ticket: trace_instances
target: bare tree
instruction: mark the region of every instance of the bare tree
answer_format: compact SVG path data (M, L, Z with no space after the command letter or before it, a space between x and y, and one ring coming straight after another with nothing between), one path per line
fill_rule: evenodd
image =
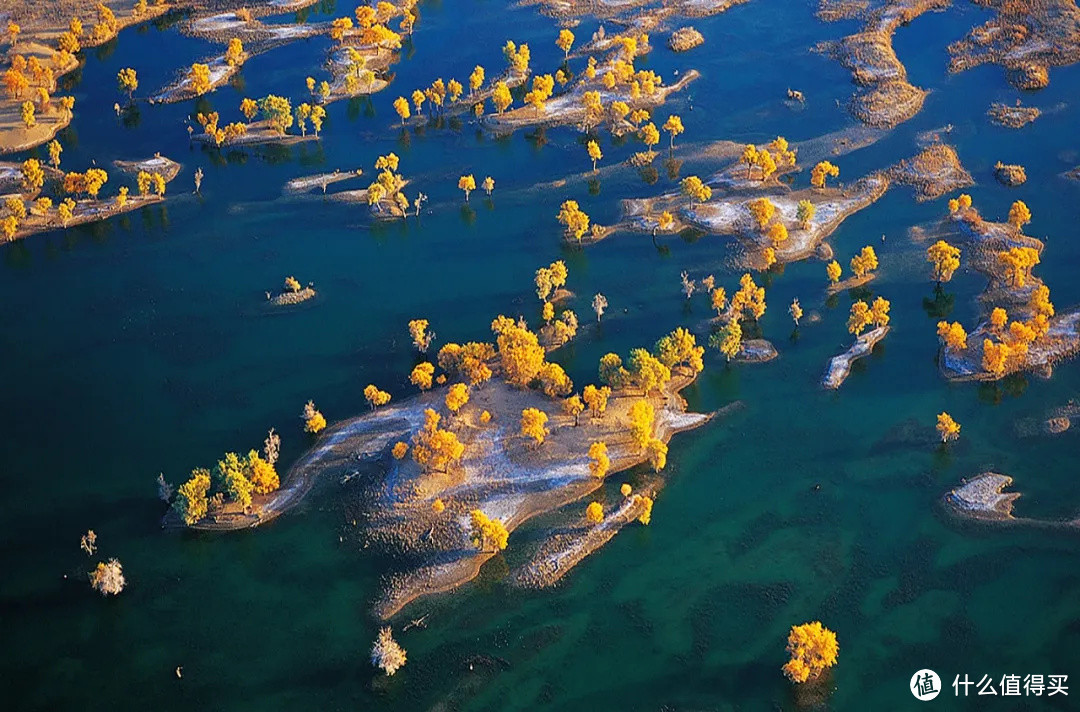
M694 281L689 279L687 271L681 272L682 290L689 301L696 288L696 285Z
M201 168L202 167L198 167L194 174L195 192L200 194L202 180L204 176L204 174Z
M80 544L80 548L85 551L89 555L93 555L96 550L96 542L97 538L96 534L93 530L89 530L86 534L81 537Z
M280 448L280 436L275 432L274 428L271 428L264 443L264 452L266 461L273 466L278 460Z
M162 501L168 503L171 499L175 488L165 480L162 473L159 473L157 481L159 497Z
M596 314L598 323L600 322L603 314L608 306L608 302L605 296L601 293L597 293L592 301L592 307Z

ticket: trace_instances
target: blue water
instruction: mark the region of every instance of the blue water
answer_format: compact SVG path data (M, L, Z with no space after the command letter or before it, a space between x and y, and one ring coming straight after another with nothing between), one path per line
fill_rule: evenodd
M798 709L798 701L780 671L788 626L819 619L839 634L840 652L828 705L836 710L908 709L910 674L929 666L949 685L954 675L1073 674L1080 668L1077 538L1056 531L960 526L940 511L939 496L961 480L991 468L1015 477L1019 515L1055 519L1076 515L1075 434L1020 439L1014 424L1078 396L1078 364L1060 364L1049 382L1022 376L995 385L947 385L938 374L928 266L905 232L942 215L945 199L921 204L902 186L845 222L830 240L843 263L864 244L874 244L883 265L872 291L891 300L893 332L837 393L817 387L827 358L847 346L848 295L824 305L824 265L811 259L770 276L763 332L783 354L769 365L727 367L716 354L686 396L694 409L711 410L742 399L744 411L674 440L652 526L627 529L550 591L522 592L501 581L526 554L524 528L472 585L407 609L402 620L431 612L427 628L398 634L410 661L393 679L376 676L366 657L377 628L368 609L390 564L360 547L347 492L330 482L295 512L260 530L225 536L162 534L154 481L159 471L175 483L228 450L257 447L271 425L283 434L283 465L308 446L296 415L310 397L331 421L359 413L366 383L409 396L408 319L427 317L443 340L483 339L496 313L539 317L530 279L536 267L564 258L584 322L589 295L603 291L612 306L603 323L557 356L579 385L592 381L600 355L651 343L677 325L693 326L710 314L703 296L688 308L678 288L681 270L735 285L724 238L668 239L659 252L647 236L620 234L583 251L562 247L554 215L563 199L574 198L600 224L617 219L619 199L657 194L676 185L663 169L652 187L630 170L602 172L596 195L580 180L561 188L532 188L590 168L581 139L569 129L547 130L543 146L521 133L495 141L471 127L402 134L390 102L437 77L465 79L477 62L497 74L506 38L531 44L534 67L554 69L561 60L553 20L504 2L422 2L420 23L388 90L366 101L333 103L321 142L224 156L189 144L184 120L210 108L235 121L241 98L275 92L301 99L308 74L318 77L329 39L311 39L258 56L243 67L241 82L194 103L139 107L138 122L117 120L112 89L119 68L137 67L143 95L168 82L177 68L221 50L169 28L127 29L115 44L89 52L75 85L76 119L62 137L66 170L162 153L185 164L165 203L102 224L54 232L0 249L0 350L4 355L0 442L2 553L0 691L12 709L433 709ZM994 127L984 115L991 102L1019 98L996 65L949 76L945 46L988 17L983 9L962 5L899 28L894 45L914 84L932 90L922 112L878 143L838 159L845 182L914 154L916 134L952 123L949 139L979 183L969 191L984 215L1001 220L1018 197L1035 213L1028 231L1048 244L1039 272L1060 309L1080 301L1074 234L1080 186L1057 176L1077 164L1078 69L1052 68L1050 87L1022 98L1047 113L1020 132ZM686 128L677 157L711 141L805 140L853 124L842 107L854 89L844 68L809 48L857 27L816 21L813 4L756 1L693 23L708 39L700 49L674 56L659 34L644 65L666 76L697 67L703 77L661 112L681 113ZM401 172L432 199L422 220L373 225L360 206L280 199L282 184L293 176L363 167L391 149L401 156ZM76 545L88 527L99 535L100 555L120 558L130 585L117 599L102 600L84 582L92 563ZM268 315L262 296L291 274L319 288L316 304L293 312ZM943 290L949 318L972 325L983 278L964 269ZM457 176L495 177L495 195L462 211ZM943 451L933 440L934 416L946 408L963 425L961 440ZM1011 190L992 180L995 161L1024 163L1029 181ZM945 709L1017 709L1010 701L956 700L949 686L935 704ZM796 296L824 319L793 334L785 306ZM604 166L614 166L642 147L603 136ZM352 13L354 2L313 8L313 21ZM781 101L788 86L806 93L807 107L795 113ZM1025 709L1069 708L1067 697L1027 699ZM190 194L195 167L205 172L201 196ZM587 19L574 30L581 42L597 25Z

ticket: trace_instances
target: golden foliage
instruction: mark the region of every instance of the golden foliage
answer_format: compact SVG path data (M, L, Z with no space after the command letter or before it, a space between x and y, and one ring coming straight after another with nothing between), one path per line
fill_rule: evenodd
M315 407L313 401L309 400L305 405L301 418L304 420L304 430L309 433L316 434L325 428L327 424L325 417Z
M642 141L650 150L659 142L660 138L659 132L653 123L650 122L643 126L639 134Z
M737 318L733 318L718 332L712 335L709 342L710 346L716 348L725 356L728 361L737 356L742 347L742 329Z
M643 513L638 517L638 521L642 524L648 526L651 522L651 515L654 503L652 498L648 497L648 496L634 495L636 497L640 497L640 500L643 506Z
M818 622L813 622L792 627L788 637L787 650L791 657L788 663L783 666L783 672L792 682L801 683L819 676L824 670L836 664L838 657L838 643L835 633Z
M811 222L816 213L816 206L808 200L804 199L798 202L796 215L800 226L804 230L809 229Z
M547 413L535 408L526 408L521 412L520 429L521 435L534 441L537 446L543 444L548 432L545 426L548 420Z
M405 97L399 96L393 103L393 108L400 118L402 124L411 117L409 102Z
M173 508L185 523L189 526L193 525L207 515L209 506L207 494L211 486L210 473L205 469L197 469L192 471L190 479L178 488L176 497L173 502Z
M664 123L661 128L669 133L670 141L670 147L673 148L674 142L674 138L684 132L684 127L680 116L676 115L669 115L668 119Z
M585 386L582 393L582 398L594 418L601 417L606 409L608 399L611 393L611 388L607 386L603 386L599 388L591 384Z
M960 266L960 250L942 240L938 240L926 250L927 260L933 264L933 277L936 282L946 282L950 281L954 273Z
M245 59L245 51L242 43L240 39L234 37L229 40L225 54L225 61L230 66L238 66L242 65Z
M767 235L768 239L772 242L774 248L779 248L789 237L786 226L780 222L774 222L769 228Z
M571 235L579 241L588 229L590 220L588 215L581 210L577 202L573 200L567 200L562 203L557 217L558 221L564 226L567 236Z
M1032 268L1040 263L1040 255L1036 249L1029 247L1013 247L1006 251L999 252L997 256L999 262L1004 269L1007 278L1013 287L1018 288L1024 287L1031 275Z
M957 351L967 349L967 335L962 325L958 322L951 322L942 321L937 323L937 334L947 349Z
M699 177L695 176L689 176L680 181L680 188L682 193L687 196L690 200L691 207L693 207L694 201L705 202L711 198L712 194L712 188L703 183Z
M413 319L408 322L408 330L413 344L419 352L425 353L430 346L435 337L435 333L429 331L429 321L425 319Z
M210 91L211 87L211 78L208 64L194 63L190 67L188 74L188 79L191 84L193 92L197 95L201 95Z
M889 323L890 317L889 318L890 302L882 297L877 297L872 304L870 310L870 315L871 321L875 327L880 327L885 326Z
M829 281L834 284L838 282L843 270L840 265L836 260L833 260L827 264L826 269L827 276Z
M740 279L740 289L733 294L730 301L730 310L735 320L747 312L755 319L760 319L766 311L765 292L764 287L758 287L749 273L744 273Z
M668 335L660 339L656 344L655 348L659 361L669 369L678 366L685 366L694 374L700 373L703 369L703 363L704 347L698 346L694 335L683 327L678 327Z
M1008 222L1019 231L1023 226L1031 221L1032 215L1028 207L1023 201L1017 200L1011 206L1008 217Z
M811 184L817 188L824 188L827 177L838 177L840 169L829 161L821 161L812 168L811 175Z
M397 441L393 447L391 452L394 459L400 460L404 458L407 453L409 448L408 444L402 441Z
M473 175L469 174L470 175L464 175L459 178L457 186L460 190L464 191L466 202L468 202L470 192L476 189L476 182Z
M467 385L463 383L456 383L450 387L445 398L445 404L448 410L453 413L457 413L469 400L469 389Z
M413 459L425 471L432 469L445 471L450 464L459 460L464 453L464 446L453 432L438 428L441 416L430 408L424 410L425 424L413 438Z
M602 159L603 155L598 143L594 140L589 140L586 146L587 152L592 162L594 173L595 171L597 162Z
M771 201L766 197L762 197L751 200L747 203L747 207L758 229L763 230L775 214L775 207Z
M367 400L372 410L388 403L391 399L391 395L387 392L380 390L374 384L369 384L363 391L365 399Z
M1050 300L1050 291L1048 286L1041 285L1033 290L1029 301L1029 305L1035 313L1048 318L1054 316L1055 312L1054 306Z
M630 428L631 438L637 449L644 450L652 438L652 432L655 415L654 408L649 401L642 399L634 402L629 410Z
M29 101L26 101L21 104L21 119L24 125L27 129L32 128L36 125L35 108L33 103Z
M527 329L512 324L503 327L497 338L498 353L504 376L508 383L521 387L526 387L536 378L544 364L545 353L535 334Z
M494 551L506 550L509 534L501 520L489 518L483 511L477 509L471 511L470 516L472 530L471 535L474 546L485 552L488 546L492 546Z
M668 446L659 439L654 438L649 440L646 449L649 461L651 466L655 472L659 472L666 467L668 450Z
M441 498L436 498L432 504L432 509L437 515L445 511L446 506Z
M627 483L623 483L620 488L620 493L625 497L629 497L633 491L631 485Z
M866 302L860 300L852 304L847 325L849 333L858 336L872 321L872 317L870 309Z
M855 276L860 278L868 274L878 268L878 260L873 247L868 245L863 247L859 254L851 258L850 267Z
M121 91L127 92L130 96L138 87L137 72L132 68L122 68L117 75L117 83Z
M643 348L636 348L630 351L629 371L632 382L642 390L644 395L656 389L661 389L671 380L671 370L667 365ZM688 360L693 358L694 346L689 354L683 354L675 353L676 356L684 355Z
M585 516L587 521L595 525L600 524L604 518L603 506L598 502L594 501L587 506L585 512Z
M943 412L937 415L936 429L941 437L943 443L958 439L961 427L947 412Z
M601 441L596 441L591 444L588 450L589 466L590 473L597 478L601 478L605 477L610 467L610 460L606 443Z
M512 97L509 88L501 79L495 86L492 96L492 101L497 113L501 114L512 104Z
M995 342L989 339L984 339L983 346L982 368L992 374L1000 376L1005 372L1007 362L1012 353L1008 344Z

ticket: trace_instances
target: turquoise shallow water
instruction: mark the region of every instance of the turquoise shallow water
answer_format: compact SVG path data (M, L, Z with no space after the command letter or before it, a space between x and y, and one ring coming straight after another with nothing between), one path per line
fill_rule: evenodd
M210 48L169 28L128 30L115 45L91 51L76 83L77 117L63 139L66 169L160 152L185 163L168 202L105 224L50 234L0 249L0 346L4 359L0 438L2 561L0 691L13 709L432 709L796 710L797 704L779 670L787 627L818 618L838 633L841 648L830 709L909 709L907 682L914 670L930 666L949 684L955 674L1080 674L1077 538L1050 531L957 526L937 506L941 493L989 467L1015 477L1023 516L1058 518L1076 515L1075 434L1021 440L1014 424L1077 396L1080 370L1075 362L1058 366L1051 381L1019 377L997 385L946 385L936 373L933 295L921 254L903 235L944 212L944 199L918 205L903 187L847 221L830 240L844 261L867 242L876 246L883 266L872 290L892 300L893 333L836 394L816 386L827 358L849 343L844 324L849 298L822 305L823 265L810 260L771 276L763 331L783 353L772 365L726 368L715 355L686 397L704 411L742 399L744 411L672 442L668 473L650 528L629 528L548 592L509 591L501 581L531 537L523 529L472 585L409 610L430 615L428 628L399 634L410 663L391 680L375 676L366 659L376 628L367 611L389 564L359 547L337 483L321 488L298 511L259 531L226 536L163 535L153 481L159 471L174 482L228 450L257 446L271 425L282 432L285 464L305 448L295 415L310 397L332 421L358 413L369 381L403 398L412 361L404 323L424 315L445 340L480 339L497 312L536 316L530 281L534 268L563 257L575 293L608 295L610 316L558 357L579 385L593 380L599 355L651 343L676 325L694 325L709 314L702 297L687 306L677 287L682 269L735 283L724 239L669 240L662 254L644 236L620 235L583 251L562 249L553 217L561 200L573 197L601 224L616 219L619 198L650 195L675 185L664 172L651 188L630 172L604 176L595 195L583 184L536 192L532 186L587 169L584 148L570 130L549 131L542 147L520 133L497 142L466 128L403 137L393 130L392 98L439 76L464 78L477 62L494 71L505 39L530 42L535 67L555 67L554 22L503 2L424 2L421 23L389 90L367 102L332 104L322 143L242 157L189 148L183 121L196 104L141 108L138 122L117 122L110 88L118 68L135 65L146 92ZM992 127L983 115L990 103L1018 97L994 65L947 76L945 46L987 15L966 3L899 29L894 44L914 83L932 91L922 112L878 143L838 160L844 181L910 156L917 132L952 123L950 139L979 184L969 191L984 214L1003 217L1016 197L1026 201L1036 216L1028 231L1048 242L1041 274L1060 308L1080 302L1075 228L1080 187L1057 176L1078 163L1078 69L1053 69L1049 88L1023 98L1048 113L1022 132ZM853 91L847 71L807 48L856 27L816 21L811 3L756 2L695 22L708 43L678 57L658 46L644 64L666 75L696 67L704 76L670 106L686 124L682 153L713 140L809 139L852 123L839 106ZM370 165L389 149L432 202L421 222L372 226L357 207L277 200L291 176ZM262 54L243 68L244 89L224 88L203 103L232 118L241 97L283 91L297 97L328 43L320 38ZM130 587L116 600L101 600L83 581L90 564L76 544L87 527L97 530L102 555L121 558ZM311 308L267 316L260 301L288 273L316 283L321 296ZM962 272L936 303L970 326L983 279ZM465 172L496 177L495 198L461 212L455 178ZM944 452L925 438L943 408L963 424L962 439ZM796 296L824 317L793 340L785 306ZM1025 164L1029 183L1010 191L992 180L996 160ZM949 689L932 704L949 709L1019 709L1011 701L956 700ZM788 85L806 92L808 106L796 114L780 101ZM638 149L603 137L606 166ZM1061 696L1027 701L1024 709L1069 708ZM313 18L352 13L352 3L316 7ZM206 172L201 198L186 194L196 165ZM589 20L574 30L583 39L596 27Z

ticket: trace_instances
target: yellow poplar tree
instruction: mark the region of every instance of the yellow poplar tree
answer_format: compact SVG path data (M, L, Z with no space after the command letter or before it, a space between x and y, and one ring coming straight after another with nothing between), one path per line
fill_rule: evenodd
M826 669L836 664L838 657L838 642L834 632L826 628L820 622L814 622L793 626L788 637L787 650L791 657L783 667L784 674L793 682L803 683L816 678Z
M946 412L942 412L937 417L936 428L944 443L958 439L961 426Z
M526 408L521 412L520 431L522 436L532 440L535 446L542 445L548 433L546 426L548 418L547 414L535 408Z
M960 250L942 240L938 240L926 250L927 260L933 264L933 279L939 283L950 281L954 273L960 266Z

